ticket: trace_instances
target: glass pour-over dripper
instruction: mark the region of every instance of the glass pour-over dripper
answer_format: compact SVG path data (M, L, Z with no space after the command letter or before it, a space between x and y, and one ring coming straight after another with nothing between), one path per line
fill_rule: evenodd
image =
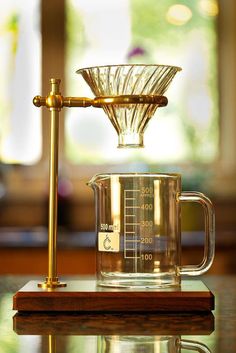
M119 143L117 147L143 147L143 135L149 121L154 114L158 106L162 106L167 104L167 99L164 104L153 102L151 97L162 96L171 82L177 71L182 70L178 67L163 65L114 65L112 66L100 66L80 69L76 72L82 75L96 97L122 97L127 99L127 104L121 103L118 100L111 104L101 104L102 108L108 116L118 134ZM138 103L129 102L129 96L136 96ZM142 97L146 98L142 102Z

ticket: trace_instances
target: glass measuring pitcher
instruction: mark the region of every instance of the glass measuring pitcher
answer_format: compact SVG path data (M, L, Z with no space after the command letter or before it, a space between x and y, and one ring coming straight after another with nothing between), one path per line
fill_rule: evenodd
M95 175L88 184L95 190L97 233L97 273L99 285L119 287L148 287L179 286L182 275L200 275L207 271L212 263L214 255L214 213L211 201L204 194L197 192L181 192L181 174L141 174L129 173L127 174L103 174ZM198 265L181 266L181 202L198 202L203 206L205 218L205 241L204 256L202 262Z

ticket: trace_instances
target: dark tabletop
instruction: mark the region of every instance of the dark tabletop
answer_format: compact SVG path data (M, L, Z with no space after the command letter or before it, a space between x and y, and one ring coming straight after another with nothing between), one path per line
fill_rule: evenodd
M150 353L179 353L181 347L183 352L194 352L231 353L236 352L236 276L208 276L201 278L215 295L216 309L211 313L187 313L183 314L135 313L130 314L120 313L108 314L104 313L96 314L86 313L82 314L58 313L51 314L41 313L36 314L28 313L20 314L12 311L12 300L13 294L32 278L26 277L6 277L0 277L0 352L7 353L23 352L28 353L43 353L47 352L54 353L94 353Z

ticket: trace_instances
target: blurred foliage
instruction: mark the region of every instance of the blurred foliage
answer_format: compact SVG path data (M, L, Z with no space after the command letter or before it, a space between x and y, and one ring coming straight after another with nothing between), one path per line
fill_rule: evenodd
M175 25L167 21L167 13L171 6L177 3L173 0L130 0L131 32L131 43L126 58L127 63L142 63L147 64L154 63L163 64L162 59L164 52L172 60L182 57L189 55L190 61L187 73L187 80L182 85L177 97L171 98L171 103L168 107L168 113L177 123L179 130L175 132L183 137L182 141L184 154L178 162L183 163L212 163L217 156L218 150L219 131L217 55L217 34L216 25L217 17L204 12L200 7L202 3L217 5L217 0L181 0L181 4L189 8L193 16L183 25ZM67 67L71 67L74 61L75 52L78 60L78 52L81 57L86 50L86 36L84 28L82 14L79 9L74 6L72 0L67 0L67 18L68 52L67 57L68 63ZM107 160L105 156L99 156L99 150L96 151L96 159L89 151L85 151L79 141L71 142L68 133L67 144L67 153L72 162L79 163L103 163ZM190 53L193 48L195 49L194 34L199 42L203 39L203 51L201 58L206 71L205 76L196 84L191 75L194 70L194 64L190 63L194 55ZM204 85L204 93L211 105L207 117L201 117L201 109L198 117L197 112L192 112L187 108L188 100L192 100L196 90L196 95L201 91L201 85ZM160 162L152 156L149 160L141 151L132 153L125 161L145 161L150 166L155 164L156 169ZM176 158L166 158L166 164L173 162ZM68 79L68 87L73 88L73 80ZM183 72L187 69L183 66ZM164 152L165 146L161 146ZM115 159L111 163L116 163Z
M209 95L211 96L212 106L211 117L209 117L210 123L205 129L199 129L196 123L191 118L185 108L185 98L187 97L189 87L184 90L184 95L180 98L180 102L177 107L178 113L178 117L182 122L181 124L187 146L186 155L186 160L197 162L208 162L207 154L210 154L210 160L216 156L218 149L218 130L219 126L218 115L218 92L217 85L218 81L216 49L217 45L217 40L216 21L214 17L204 15L200 13L199 5L200 1L196 0L189 1L187 0L181 0L181 4L187 6L192 12L192 18L182 26L177 26L167 22L166 17L169 8L177 2L170 0L148 0L148 5L144 7L144 0L131 0L132 34L132 44L131 48L142 48L145 54L141 57L135 57L129 61L134 63L138 60L143 63L155 63L156 59L153 54L153 49L156 48L161 50L170 48L173 55L178 52L179 48L183 47L183 41L188 41L188 34L195 30L201 31L208 45L206 56L208 70L206 79L208 86Z
M17 13L13 12L11 16L9 18L7 22L5 28L6 26L6 32L8 32L12 33L12 53L15 54L16 54L17 48L18 39L19 29L19 16Z
M10 56L8 63L8 67L1 66L1 70L8 71L10 80L14 66L14 61L17 49L19 32L19 17L18 13L13 10L9 16L4 15L4 11L0 16L0 39L2 47L2 51L0 51L1 55L8 56L8 53L5 52L6 48L6 44L9 40ZM7 133L9 129L9 121L8 117L11 108L8 100L7 100L4 92L8 83L4 77L0 77L2 81L0 85L0 118L1 122L0 129L0 144Z
M68 2L67 1L66 12L66 28L67 38L70 39L66 41L67 49L67 56L69 57L73 54L74 48L79 47L82 51L85 47L86 39L84 31L83 20L82 22L82 17L79 11L75 11L75 8Z

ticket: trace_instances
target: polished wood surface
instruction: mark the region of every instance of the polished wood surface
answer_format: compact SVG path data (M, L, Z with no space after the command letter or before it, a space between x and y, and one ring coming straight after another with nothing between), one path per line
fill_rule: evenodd
M189 352L194 351L194 342L199 344L197 352L226 353L234 353L236 349L236 276L206 276L202 279L214 294L216 302L215 310L211 313L150 313L102 313L98 314L92 313L32 313L17 313L12 310L12 300L14 293L32 278L15 276L1 276L0 281L0 350L5 353L41 353L50 352L52 341L55 345L54 352L59 353L102 353L125 352L169 353L166 347L161 348L166 339L175 340L187 348L183 352Z
M67 287L46 290L39 288L37 281L30 281L13 296L13 309L20 311L75 311L100 312L105 311L112 312L116 311L129 312L138 311L150 312L157 311L161 312L210 311L214 309L214 296L204 284L201 280L182 280L181 287L157 289L125 289L98 287L95 279L87 280L67 280Z

